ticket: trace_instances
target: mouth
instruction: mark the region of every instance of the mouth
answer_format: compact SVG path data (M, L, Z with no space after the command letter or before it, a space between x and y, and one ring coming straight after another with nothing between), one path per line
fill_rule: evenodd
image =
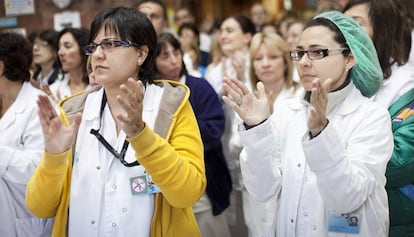
M316 77L315 75L308 74L304 74L300 76L300 78L305 79L312 79Z
M101 65L97 65L94 67L94 71L101 69L106 69L108 68Z

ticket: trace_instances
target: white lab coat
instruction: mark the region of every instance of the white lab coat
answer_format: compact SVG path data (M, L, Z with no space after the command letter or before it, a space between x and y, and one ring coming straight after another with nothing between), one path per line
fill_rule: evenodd
M100 134L119 152L122 148L126 135L121 129L120 135L116 135L115 123L110 113L108 105L106 105L101 123L100 113L101 100L103 95L103 87L100 90L89 94L85 103L84 114L78 131L71 183L69 219L69 236L78 237L109 236L113 237L144 236L149 236L152 217L154 210L154 195L150 194L134 195L131 190L130 178L144 175L145 170L143 166L126 167L107 150L90 132L91 128L97 129L101 125ZM162 87L151 84L146 87L143 109L143 119L150 128L154 127L163 91ZM129 145L125 158L128 163L136 160L133 148Z
M245 222L248 228L248 237L270 237L275 236L276 230L276 217L277 199L276 195L265 202L261 202L251 197L244 187L242 192L242 196L243 210ZM277 110L279 106L284 106L283 103L288 99L299 99L303 92L303 88L300 87L296 90L293 88L288 89L284 88L277 97L273 105L273 110ZM240 137L238 133L234 133L231 142L235 143L241 146ZM240 154L240 159L245 159L246 153L244 152ZM243 183L242 175L239 182Z
M261 202L277 196L277 236L282 237L291 236L337 237L335 236L388 237L388 203L385 188L385 169L392 152L393 144L390 121L387 111L361 95L352 83L340 91L329 94L327 116L330 122L320 135L310 140L307 127L308 108L307 103L296 100L285 100L285 106L280 106L268 121L249 130L239 132L246 155L241 161L243 179L247 189L252 196ZM359 215L360 234L348 234L328 232L329 213Z
M31 86L30 83L24 83L15 101L0 120L0 218L1 222L0 227L0 236L5 236L10 237L19 236L35 237L40 236L45 237L51 235L52 219L39 219L34 217L26 207L25 198L26 185L33 173L37 165L44 150L44 142L40 122L38 118L36 100L40 91Z
M383 106L386 110L397 100L403 95L414 87L414 67L409 62L404 65L400 66L394 64L392 67L392 72L391 76L383 81L383 84L379 90L372 98L376 102Z

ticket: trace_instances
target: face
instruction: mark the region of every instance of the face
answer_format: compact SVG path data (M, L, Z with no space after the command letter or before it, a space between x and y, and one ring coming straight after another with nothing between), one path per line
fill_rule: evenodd
M303 86L308 92L312 87L312 81L318 77L322 82L329 78L332 79L331 91L336 89L344 83L346 79L348 71L354 64L354 58L351 56L346 57L339 51L330 51L327 56L320 59L311 60L306 53L297 63L298 73ZM298 45L296 49L301 50L330 49L336 49L341 48L341 45L334 40L335 33L325 26L313 26L304 30L300 38Z
M180 80L180 73L182 69L182 55L179 49L174 49L172 45L168 42L162 49L160 54L156 58L156 67L158 74L162 77L160 78L178 81Z
M277 33L277 28L275 26L271 25L267 25L263 26L261 31L263 32L261 33L273 33L277 34L278 32Z
M347 10L344 14L349 16L356 20L358 24L362 27L371 39L373 39L373 29L371 21L369 15L369 6L366 2L365 4L359 4L354 6Z
M141 50L133 46L122 46L102 49L102 46L97 46L95 51L90 55L91 59L91 65L93 73L92 75L95 83L105 86L106 88L113 87L119 88L119 85L126 82L131 77L137 79L139 67L144 61L146 56L143 50ZM119 36L111 31L106 30L102 26L92 43L97 44L109 39L117 40L121 40ZM141 47L145 49L145 46Z
M242 50L247 48L251 38L251 34L244 34L239 24L236 20L232 18L227 18L222 24L220 28L220 35L219 40L221 48L225 53L233 54L235 52L239 50Z
M259 4L257 4L253 6L251 10L251 19L255 25L259 26L265 23L266 21L266 12L263 6Z
M175 15L175 20L177 24L179 26L185 23L192 23L194 22L194 18L191 16L190 12L186 9L181 9L177 11Z
M289 45L290 49L295 49L297 44L299 40L300 34L301 34L303 30L303 26L302 23L296 22L298 23L294 23L288 28L287 35L288 35L287 42Z
M67 32L68 33L63 34L59 40L59 46L58 55L64 71L69 72L73 70L78 70L83 67L82 66L82 56L80 55L80 51L79 46L77 42L71 33Z
M185 52L191 49L191 46L196 43L196 37L193 31L187 28L182 30L180 35L179 38L181 46L184 52Z
M284 81L285 63L282 55L277 49L269 48L264 44L262 43L257 52L253 57L253 66L254 72L258 79L263 82L266 88L266 84L271 84L277 82L281 80Z
M163 32L164 29L166 25L165 18L164 20L163 8L159 5L151 2L148 2L141 4L138 8L139 11L145 14L150 21L151 21L154 28L157 34L158 35Z
M33 53L33 63L40 65L45 64L49 64L47 63L53 64L57 56L57 55L50 45L45 41L39 38L36 38L33 43L33 49L32 47Z

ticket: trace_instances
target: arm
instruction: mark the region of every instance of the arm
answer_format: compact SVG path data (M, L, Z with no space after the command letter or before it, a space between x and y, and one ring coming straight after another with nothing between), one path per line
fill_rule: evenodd
M208 82L204 80L195 79L191 79L190 82L188 78L187 83L190 88L191 92L189 99L193 108L195 114L205 150L216 149L221 142L221 138L223 134L225 120L223 108L218 96Z
M20 114L16 119L16 127L9 127L12 131L8 132L9 137L7 138L6 144L0 145L0 177L10 184L14 184L25 185L32 175L39 162L44 146L42 133L40 124L38 119L36 119L36 110L33 109L28 113L23 114L25 120L21 121ZM20 127L24 125L24 128Z
M28 184L26 194L26 202L29 209L36 215L40 217L54 217L62 198L64 185L66 180L67 189L70 189L69 176L65 179L65 175L70 176L71 175L69 162L72 157L71 147L74 141L80 123L81 117L80 113L76 115L73 123L69 126L65 126L61 119L57 115L55 109L50 102L47 96L39 95L37 103L39 110L39 115L45 143L45 153Z
M206 184L203 155L203 147L196 120L189 102L186 102L184 106L177 115L172 125L173 126L168 140L162 138L147 126L145 126L142 132L136 136L129 139L133 148L136 152L136 156L139 161L146 169L151 176L154 182L158 185L161 190L163 195L171 205L181 208L191 207L203 194L205 190Z
M241 141L244 147L240 157L240 165L244 183L250 195L257 200L264 202L270 199L270 198L278 195L281 189L282 181L282 175L280 171L281 162L279 141L278 136L278 130L272 124L272 120L269 119L262 124L248 130L241 131L240 134ZM274 120L274 114L270 117Z
M68 160L71 155L71 151L55 155L45 152L44 156L41 160L37 169L27 185L26 196L26 204L30 211L35 215L41 218L49 218L55 216L60 203L63 189L65 176L67 173L69 161Z

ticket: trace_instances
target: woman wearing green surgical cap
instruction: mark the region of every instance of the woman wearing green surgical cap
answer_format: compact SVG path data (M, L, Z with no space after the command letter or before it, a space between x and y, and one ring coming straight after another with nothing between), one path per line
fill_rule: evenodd
M284 236L337 237L341 236L382 237L387 236L389 223L387 195L385 189L385 169L393 148L393 144L390 119L385 109L381 108L369 99L380 87L383 76L372 41L355 21L339 12L326 12L317 16L306 25L295 50L291 51L291 59L296 61L300 80L305 90L300 99L287 99L270 114L267 104L267 99L262 82L257 84L257 93L252 93L241 83L232 79L226 80L224 86L229 96L222 99L235 110L243 121L243 126L239 126L240 139L244 146L243 155L240 161L244 182L249 193L260 202L277 196L276 221L276 236Z

